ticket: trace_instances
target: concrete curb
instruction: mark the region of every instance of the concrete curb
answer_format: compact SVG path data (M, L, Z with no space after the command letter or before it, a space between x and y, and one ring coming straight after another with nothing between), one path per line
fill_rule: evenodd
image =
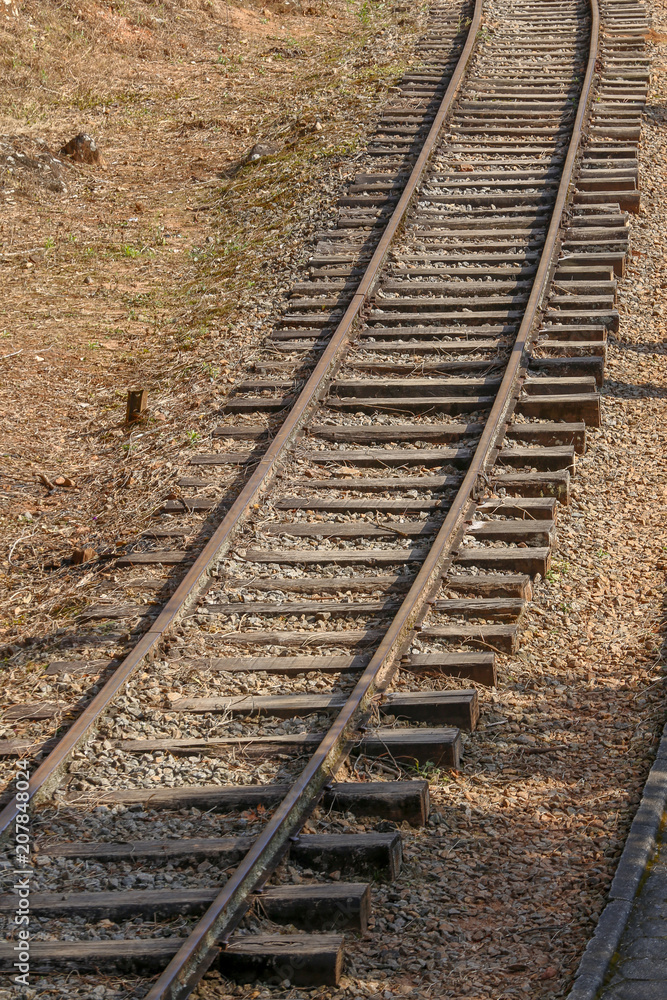
M640 804L631 826L609 893L609 900L600 916L596 929L584 952L567 1000L595 1000L606 979L613 956L617 951L631 912L636 894L649 862L655 855L658 835L663 815L667 806L667 725L665 725L655 760L648 775Z

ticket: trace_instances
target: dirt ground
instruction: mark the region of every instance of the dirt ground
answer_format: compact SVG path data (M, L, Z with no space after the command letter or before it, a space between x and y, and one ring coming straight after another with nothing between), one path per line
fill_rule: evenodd
M332 198L409 48L414 16L366 1L301 7L242 8L190 2L189 9L153 4L25 4L0 32L3 72L0 134L35 158L82 130L94 135L102 151L104 166L45 165L38 183L27 168L2 173L2 301L0 503L2 524L0 640L17 685L32 671L37 684L49 641L86 601L77 587L98 565L69 566L73 546L104 552L138 530L167 488L169 468L202 427L221 392L263 335L274 301L307 254L309 237L332 209ZM481 730L467 744L464 768L459 774L430 774L435 815L425 831L406 835L406 867L399 883L374 890L375 924L368 938L350 942L348 971L339 990L239 989L212 977L198 990L202 1000L227 997L382 997L563 998L598 917L664 721L664 579L667 566L667 378L665 374L667 119L667 45L656 35L652 88L642 142L643 211L632 222L632 260L619 289L622 329L611 341L601 427L579 465L570 508L561 511L553 567L526 615L520 653L501 662L499 687L484 694ZM127 388L149 388L150 422L132 435L121 427ZM278 154L255 165L236 166L257 141L283 144ZM370 65L363 46L380 32L380 62ZM657 0L650 6L658 29L667 27L667 7Z

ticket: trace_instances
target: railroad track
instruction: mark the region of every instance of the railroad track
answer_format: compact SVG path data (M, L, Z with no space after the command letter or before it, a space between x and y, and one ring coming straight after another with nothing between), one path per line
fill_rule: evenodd
M147 536L118 561L117 590L145 597L167 591L173 567L184 566L180 581L127 657L109 669L101 688L31 775L32 825L40 855L30 905L48 939L30 942L30 971L132 969L150 999L187 996L211 965L233 979L259 975L296 984L336 984L342 971L344 928L366 929L370 903L369 877L398 878L405 826L428 820L428 782L413 775L423 764L459 768L462 730L475 731L480 688L496 684L497 655L513 652L533 577L547 573L558 505L566 502L577 455L585 449L586 427L598 425L607 331L618 329L614 286L629 247L626 212L639 209L636 149L649 71L642 51L646 21L637 3L479 0L473 6L438 4L419 50L424 65L408 74L382 116L361 173L341 202L338 228L320 234L307 279L297 285L253 369L224 400L210 453L197 453ZM11 841L18 806L11 798L0 817L0 828ZM65 680L88 667L81 659L51 665ZM12 942L0 949L3 970L14 973ZM224 497L236 469L245 479L231 502ZM25 758L21 733L2 753ZM8 921L17 908L11 892L0 903ZM92 613L113 621L113 606ZM304 932L277 933L285 922Z

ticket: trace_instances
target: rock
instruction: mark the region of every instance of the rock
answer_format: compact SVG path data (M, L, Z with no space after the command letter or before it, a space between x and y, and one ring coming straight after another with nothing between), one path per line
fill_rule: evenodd
M97 146L94 139L86 133L81 132L67 142L60 150L60 155L66 155L76 162L100 165L101 161L101 157Z
M282 146L278 143L270 142L268 143L258 143L253 146L247 156L247 162L256 162L262 159L280 152Z

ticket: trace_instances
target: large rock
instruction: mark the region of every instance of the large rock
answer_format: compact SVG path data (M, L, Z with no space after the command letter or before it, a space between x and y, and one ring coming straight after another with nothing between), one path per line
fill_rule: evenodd
M266 142L264 143L258 143L254 145L247 155L247 160L250 162L256 162L269 156L275 155L281 151L282 147L280 143L274 142Z
M81 132L67 142L60 150L60 155L66 155L76 162L92 164L99 164L101 161L99 150L93 138L86 133Z

